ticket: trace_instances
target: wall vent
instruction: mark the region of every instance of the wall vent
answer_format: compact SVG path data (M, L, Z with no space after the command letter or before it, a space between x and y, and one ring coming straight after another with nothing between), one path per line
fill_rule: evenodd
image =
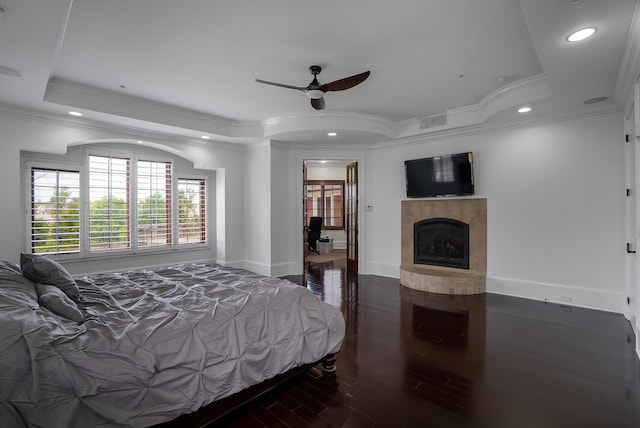
M443 126L447 125L447 113L442 113L444 114L439 114L423 118L420 122L420 129L426 129L430 128Z

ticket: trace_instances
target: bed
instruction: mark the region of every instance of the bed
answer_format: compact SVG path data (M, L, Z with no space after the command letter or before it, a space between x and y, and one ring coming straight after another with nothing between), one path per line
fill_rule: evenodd
M248 271L209 263L188 263L152 269L102 274L73 278L56 262L42 256L22 255L20 266L0 261L0 419L3 427L65 427L150 426L166 422L301 367L325 360L329 371L344 337L344 320L339 310L321 301L306 288L281 279L265 277Z

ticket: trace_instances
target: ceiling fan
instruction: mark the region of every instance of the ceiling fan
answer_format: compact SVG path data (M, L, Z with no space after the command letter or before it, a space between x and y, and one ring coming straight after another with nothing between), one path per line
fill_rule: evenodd
M324 93L331 91L342 91L353 87L361 83L369 77L370 71L365 72L324 84L320 84L317 79L317 76L322 70L321 66L313 65L309 67L310 73L314 76L313 80L307 87L301 87L278 83L255 78L256 82L297 90L304 92L311 102L312 107L317 110L321 110L325 108Z

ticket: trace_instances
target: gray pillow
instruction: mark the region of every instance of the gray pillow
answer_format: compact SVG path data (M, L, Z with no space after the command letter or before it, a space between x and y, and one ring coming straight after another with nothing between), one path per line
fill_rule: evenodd
M20 268L17 264L11 262L5 261L0 261L0 271L3 271L14 272L22 276L22 272Z
M84 321L84 316L77 306L61 289L56 286L48 284L37 283L36 287L39 296L38 300L40 304L48 309L52 312L58 315L80 323Z
M3 298L12 300L14 304L34 309L39 308L38 297L34 282L23 276L19 266L9 262L4 261L0 261L0 294ZM3 300L4 303L9 300Z
M32 281L42 283L55 285L63 291L67 296L76 301L79 299L79 289L76 282L63 266L53 260L47 258L39 255L29 254L21 254L21 258L20 262L23 275Z

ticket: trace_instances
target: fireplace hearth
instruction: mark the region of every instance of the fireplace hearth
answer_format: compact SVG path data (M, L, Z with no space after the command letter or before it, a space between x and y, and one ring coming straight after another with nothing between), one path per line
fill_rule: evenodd
M469 225L464 222L448 218L432 218L422 220L414 224L414 264L422 264L464 269L469 269Z

